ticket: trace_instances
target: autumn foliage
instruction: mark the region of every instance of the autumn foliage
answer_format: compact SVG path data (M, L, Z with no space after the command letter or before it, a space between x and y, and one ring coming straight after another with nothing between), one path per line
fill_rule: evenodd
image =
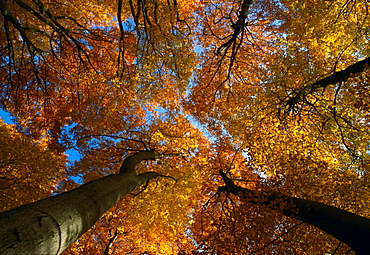
M263 192L275 191L290 196L327 204L370 219L370 138L370 93L369 2L365 0L314 0L304 1L282 0L217 0L211 1L117 0L62 1L42 0L0 0L0 105L15 118L15 124L0 123L0 201L3 211L30 202L75 188L81 184L118 172L124 158L136 152L154 150L166 156L159 160L140 163L135 170L138 174L154 170L161 175L122 199L99 219L97 223L62 254L354 254L350 247L321 230L306 223L283 215L282 211L251 203L218 187L225 186L220 170L240 187Z

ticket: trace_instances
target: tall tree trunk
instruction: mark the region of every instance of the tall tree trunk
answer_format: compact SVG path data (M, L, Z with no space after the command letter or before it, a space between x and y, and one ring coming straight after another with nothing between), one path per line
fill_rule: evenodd
M15 208L0 214L0 254L13 254L17 255L26 254L36 254L40 255L59 254L79 238L85 232L112 206L124 195L134 190L142 184L159 175L153 171L138 175L135 172L135 166L143 160L154 159L158 157L157 153L153 151L139 152L131 156L127 157L123 163L119 174L110 175L100 179L89 182L73 190L29 204Z
M321 203L309 200L287 196L277 192L271 192L255 191L235 185L233 181L224 174L226 173L219 171L224 180L226 185L222 187L219 187L219 191L225 191L233 194L239 197L246 202L266 207L281 212L286 216L297 219L314 226L322 230L350 246L357 255L366 255L370 254L370 219L349 212L338 208Z

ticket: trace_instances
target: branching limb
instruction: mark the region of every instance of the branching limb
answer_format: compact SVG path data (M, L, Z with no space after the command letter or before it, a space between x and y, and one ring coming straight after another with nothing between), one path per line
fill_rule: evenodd
M217 55L221 55L221 53L224 49L227 51L231 45L236 44L237 39L240 34L244 31L245 22L247 18L248 14L249 8L252 2L252 0L244 0L242 4L241 9L239 13L237 21L234 23L233 21L231 26L234 30L233 34L229 35L230 39L219 47L217 51Z
M135 172L135 168L137 164L144 160L155 160L159 158L160 158L160 154L157 152L153 150L151 151L141 151L136 153L132 155L127 157L123 162L120 168L120 173L133 173Z
M118 229L117 227L113 235L113 236L110 237L107 245L106 246L105 250L104 251L104 255L109 255L109 250L113 244L116 239L117 239L118 235Z
M146 190L148 186L149 182L147 182L141 187L140 191L136 192L138 193L132 193L134 192L128 193L134 197L138 196L140 194Z
M175 181L176 184L178 180L175 178L171 176L166 175L158 174L158 177L169 178Z
M265 249L274 242L278 240L283 237L283 236L287 234L292 230L301 225L305 223L303 222L301 222L291 227L286 231L280 235L275 238L271 241L265 244L260 248L248 254L256 254L256 253Z
M326 88L327 86L347 81L352 75L362 72L370 65L370 57L368 57L351 65L345 69L338 72L335 72L331 75L325 78L319 80L309 85L305 86L300 89L287 99L285 104L288 112L292 110L296 105L305 100L306 96L311 94L320 88Z
M263 191L253 190L235 185L231 179L223 171L219 171L226 185L222 187L219 187L219 191L230 193L240 198L244 202L262 206L281 213L286 216L302 221L318 228L350 246L353 250L359 254L368 254L366 253L359 253L359 251L368 251L370 246L366 239L370 234L370 220L366 218L333 206L310 200L285 195L278 192L270 191Z

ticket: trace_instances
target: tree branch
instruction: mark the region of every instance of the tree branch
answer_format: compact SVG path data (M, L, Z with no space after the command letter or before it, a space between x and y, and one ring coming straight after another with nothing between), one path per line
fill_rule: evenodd
M320 88L325 88L330 85L338 83L347 81L352 75L362 72L370 65L370 57L369 57L362 60L351 65L345 69L338 72L335 72L331 75L325 78L321 79L317 81L312 84L305 86L295 93L295 95L288 98L286 102L289 111L298 103L304 100L306 96L314 92Z
M286 231L273 239L273 240L263 245L262 247L257 249L250 253L249 254L249 255L253 254L257 254L256 253L265 249L274 242L278 240L295 228L305 223L303 222L301 222L291 227Z
M118 228L116 228L115 233L110 238L107 245L106 246L105 250L104 251L104 255L109 255L109 251L115 240L117 239L118 235Z
M135 168L137 164L144 160L154 160L159 158L160 156L161 155L157 152L153 150L151 151L141 151L136 153L132 155L127 157L123 162L120 168L119 174L120 173L133 173L135 172Z
M242 201L269 208L280 212L284 215L304 222L312 225L322 230L348 245L358 254L367 254L370 249L370 244L367 239L370 235L370 219L352 213L333 206L328 205L315 201L288 196L274 191L260 191L252 190L235 185L229 177L222 170L220 173L226 185L222 187L219 187L219 191L231 193L236 196L240 197Z
M217 50L217 55L220 55L222 50L225 49L227 50L230 46L231 45L236 43L237 38L242 31L243 31L245 24L245 20L247 19L249 8L252 2L252 0L244 0L242 4L241 9L239 13L237 21L234 23L233 21L231 26L234 31L233 33L226 37L227 38L231 37L230 38L227 42L223 43Z

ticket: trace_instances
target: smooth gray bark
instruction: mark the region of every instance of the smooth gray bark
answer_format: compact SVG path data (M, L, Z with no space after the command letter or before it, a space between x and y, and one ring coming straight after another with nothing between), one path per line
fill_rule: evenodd
M13 254L17 255L28 254L46 255L59 254L79 238L84 233L112 206L124 195L134 190L139 186L153 178L159 175L154 172L148 172L143 174L137 175L134 170L136 165L143 160L154 159L158 157L157 153L153 151L139 152L126 158L120 170L119 174L110 175L100 179L89 182L73 190L29 204L15 208L0 214L0 254Z
M277 192L268 191L268 192L252 190L235 185L233 181L226 176L221 170L220 173L224 180L226 185L218 190L229 192L243 199L244 201L269 208L280 212L289 217L297 219L314 226L322 230L350 246L357 255L366 255L370 254L370 219L360 216L342 209L314 201L287 196Z

